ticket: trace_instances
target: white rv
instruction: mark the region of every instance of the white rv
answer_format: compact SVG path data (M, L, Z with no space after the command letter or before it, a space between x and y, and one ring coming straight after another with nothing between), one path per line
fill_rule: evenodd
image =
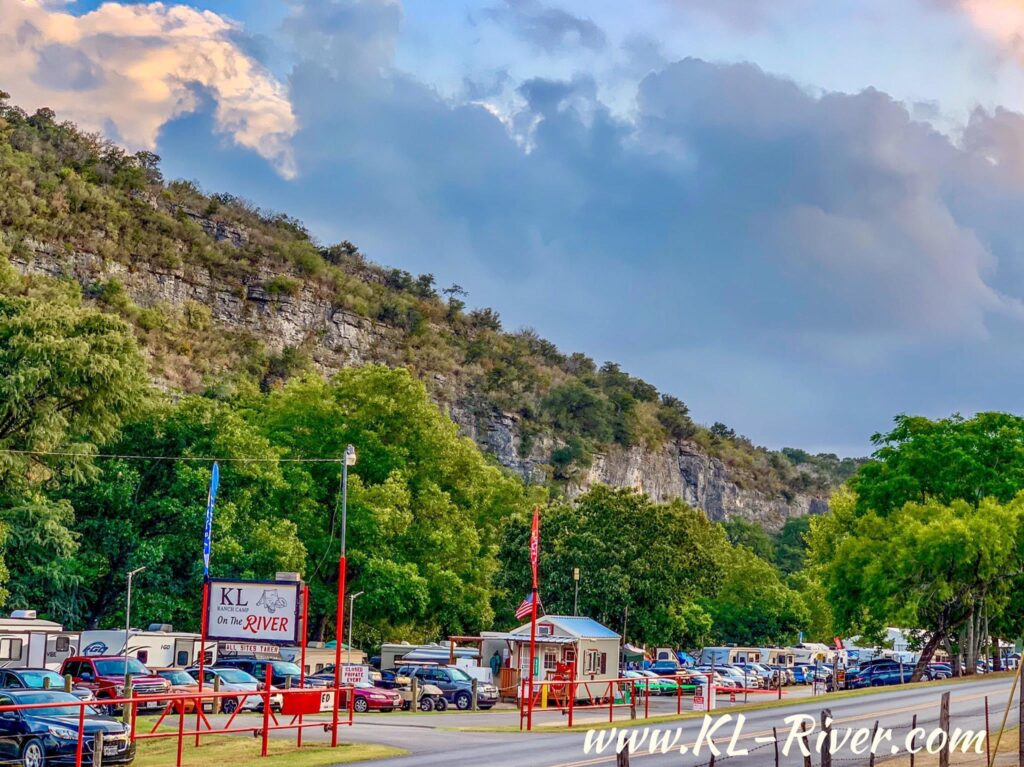
M127 655L138 658L142 663L151 668L186 667L198 662L202 635L185 632L175 632L170 624L152 624L147 631L132 629L126 646L124 629L106 630L89 630L81 633L81 655ZM212 663L216 660L217 643L209 640L206 645L207 662Z
M66 632L60 623L38 618L35 610L14 610L8 618L0 618L0 667L17 668L48 668L58 671L64 659L77 653L79 645L79 636L77 632Z

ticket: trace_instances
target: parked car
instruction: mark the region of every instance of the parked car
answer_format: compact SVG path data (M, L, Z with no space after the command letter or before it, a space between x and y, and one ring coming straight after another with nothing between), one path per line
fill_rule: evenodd
M165 679L153 674L138 658L122 656L73 656L64 660L60 672L61 676L70 675L74 685L90 689L107 713L113 713L121 707L117 704L104 704L105 700L123 697L126 673L132 676L133 694L146 699L138 703L138 710L156 709L165 706L168 701L166 697L156 697L170 692L170 685Z
M364 713L372 710L384 712L390 712L403 706L403 698L397 691L377 687L368 682L360 682L353 686L354 691L353 710L359 713ZM348 690L342 690L339 700L340 708L347 708L348 704L347 698Z
M730 677L724 674L716 667L714 670L714 675L715 685L719 687L734 688L738 688L742 686ZM712 675L712 667L708 666L699 666L693 669L706 677Z
M652 694L677 695L681 683L685 687L686 682L677 683L674 679L663 677L648 669L641 669L636 672L649 679L651 684L651 688Z
M0 689L51 689L57 691L64 691L65 681L64 677L52 670L43 668L14 668L9 669L0 669ZM71 693L82 700L95 700L94 694L89 688L78 686L72 686Z
M639 693L649 692L650 695L658 695L675 694L677 690L677 685L669 679L661 677L655 674L648 675L638 670L627 670L621 673L624 678L637 680L634 685Z
M757 686L756 680L750 678L750 674L744 674L743 670L730 665L725 666L716 667L716 671L726 677L732 680L736 683L736 687L740 688L755 687Z
M767 687L771 686L774 680L775 673L766 667L756 663L744 663L735 665L739 668L749 674L756 675L759 681L759 687Z
M45 707L0 713L0 763L25 765L25 767L41 767L45 764L75 764L79 736L79 705L62 705L81 701L77 696L61 691L21 689L0 691L0 705L54 704ZM136 748L124 724L101 715L99 710L92 706L86 706L83 727L83 753L92 754L96 734L102 731L104 735L103 765L129 765L134 761Z
M799 665L793 668L794 675L796 683L801 684L809 684L813 681L812 676L813 672L813 668L809 666Z
M151 670L157 675L167 680L170 685L172 693L197 693L199 689L198 681L185 670L178 668L159 668ZM190 713L196 710L196 699L187 699L183 701L184 713ZM213 702L203 701L204 710L210 710ZM176 712L181 706L175 706ZM208 688L205 692L211 692Z
M206 667L203 674L204 690L208 685L211 689L218 678L220 692L237 692L238 696L224 697L220 698L220 709L226 713L234 713L239 707L243 711L263 711L263 695L259 694L264 688L264 684L248 673L236 668L216 667L212 668ZM282 696L279 692L270 696L271 710L280 710L283 702ZM198 667L192 667L185 670L192 676L198 679Z
M267 664L271 666L272 672L271 684L279 688L289 687L289 678L291 687L298 687L302 674L301 670L297 664L288 661L259 659L254 657L246 657L244 658L219 658L214 665L215 668L237 668L249 674L261 682L265 680ZM319 682L309 686L330 686Z
M852 689L892 685L909 682L912 676L914 668L912 665L904 665L901 672L901 665L891 662L871 665L861 669L851 678L850 672L847 672L846 683L848 689Z
M944 679L952 677L952 666L945 663L928 663L927 673L931 679Z
M417 666L400 667L399 671L405 671L404 676L413 677L440 688L446 700L460 710L467 710L471 708L473 679L463 670L454 666L421 665ZM498 688L492 684L478 683L478 707L482 710L488 710L498 702L499 696Z
M680 672L681 668L677 661L669 659L656 661L650 666L650 670L661 676L674 676Z

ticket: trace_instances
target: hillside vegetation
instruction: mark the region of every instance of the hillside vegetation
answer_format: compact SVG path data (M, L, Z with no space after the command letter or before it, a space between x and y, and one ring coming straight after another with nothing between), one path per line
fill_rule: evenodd
M397 329L403 338L401 356L388 363L405 366L427 383L436 400L468 402L480 416L497 411L516 414L522 435L520 452L527 453L541 434L556 438L549 460L551 478L566 481L607 445L656 447L668 440L689 440L725 462L739 486L787 496L797 492L824 493L856 471L858 461L788 449L778 452L762 449L720 422L707 427L694 422L684 401L628 374L611 361L599 365L582 353L564 353L529 328L507 332L493 308L467 308L465 291L457 284L440 290L431 274L418 275L373 264L350 242L321 245L295 217L263 209L231 194L205 194L191 181L164 181L157 156L147 152L131 154L97 135L83 133L45 108L30 116L2 97L0 104L0 251L30 259L33 246L55 247L70 255L85 253L130 265L148 263L164 269L200 268L241 289L269 267L276 275L262 284L270 296L294 295L309 286L339 307ZM201 304L136 306L116 279L87 286L86 299L128 321L148 354L151 375L186 391L196 392L246 378L268 389L311 367L310 349L302 347L270 351L262 338L212 331L209 309Z

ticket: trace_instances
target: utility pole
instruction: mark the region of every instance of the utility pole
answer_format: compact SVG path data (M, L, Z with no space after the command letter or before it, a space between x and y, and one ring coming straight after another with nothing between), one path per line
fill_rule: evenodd
M573 571L573 577L575 585L574 597L573 616L578 616L578 599L580 575L580 568L574 566Z
M347 565L346 558L347 513L347 498L348 466L356 464L356 452L354 446L348 445L345 450L344 457L342 461L342 479L341 483L342 509L340 551L338 571L338 585L336 611L336 625L335 640L336 644L335 661L335 689L333 707L333 721L335 725L332 729L331 746L336 747L338 743L338 729L337 724L340 699L341 677L341 655L344 624L344 595L346 584Z
M127 576L127 588L126 609L125 630L124 653L126 657L124 675L124 686L127 688L129 675L127 659L129 651L130 625L131 623L131 608L132 586L134 576L146 570L145 565L129 572Z

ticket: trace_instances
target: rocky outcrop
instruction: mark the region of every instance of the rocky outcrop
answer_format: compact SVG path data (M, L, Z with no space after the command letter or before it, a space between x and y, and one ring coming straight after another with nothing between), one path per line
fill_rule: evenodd
M233 285L198 267L161 268L150 263L128 264L106 261L88 253L72 253L37 242L26 242L28 255L12 257L12 264L23 271L78 280L87 292L115 278L141 308L161 305L182 307L191 302L207 307L214 323L227 330L246 332L260 339L271 350L303 346L323 373L330 373L346 366L368 363L401 364L404 334L398 329L342 309L336 303L337 297L323 294L313 282L296 280L293 293L267 289L283 276L271 270L258 269ZM772 496L742 487L723 462L706 454L695 443L667 443L656 449L615 448L594 456L589 466L567 483L567 494L575 497L597 483L637 488L659 502L679 499L704 510L713 521L741 517L760 523L768 529L779 529L787 517L824 512L826 499L804 495ZM529 483L544 483L551 479L550 455L561 444L549 435L527 437L516 415L490 411L474 403L472 392L462 391L442 404L461 431ZM197 223L214 236L237 244L245 241L246 232L218 228L216 223L196 216ZM434 391L451 391L450 381L428 381Z

